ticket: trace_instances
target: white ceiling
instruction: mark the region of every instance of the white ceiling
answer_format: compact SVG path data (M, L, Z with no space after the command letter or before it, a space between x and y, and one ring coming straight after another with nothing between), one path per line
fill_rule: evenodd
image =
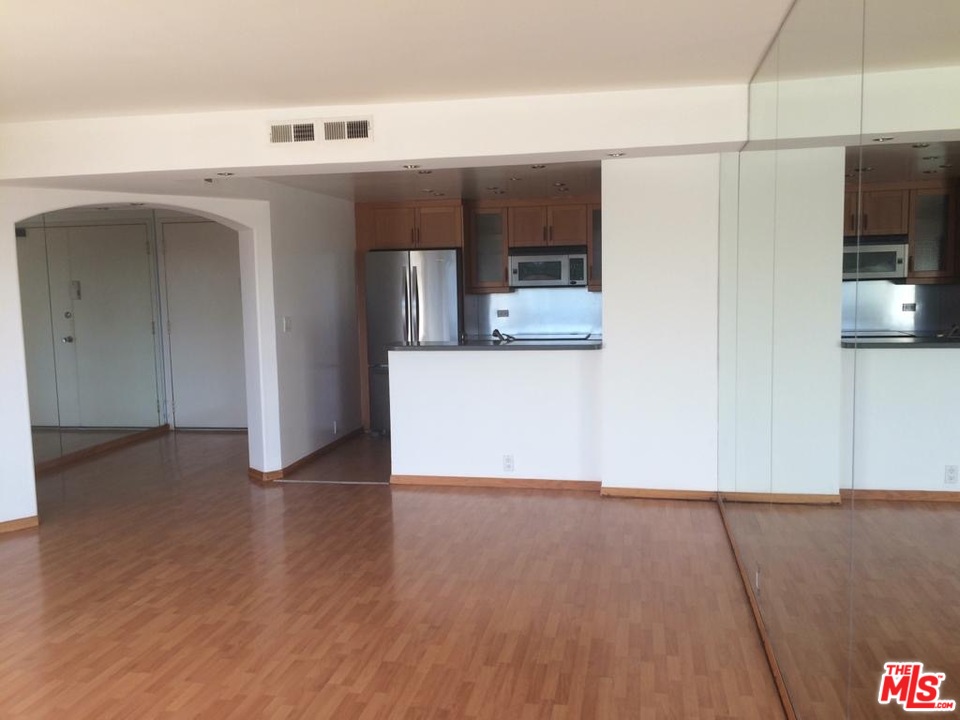
M272 181L311 191L362 202L452 198L479 199L512 199L600 195L600 161L593 162L548 164L543 167L524 165L459 169L413 170L401 172L375 172L329 175L305 175L270 177Z
M960 142L944 142L928 141L915 148L912 143L880 144L867 143L861 148L849 147L846 154L846 170L848 182L854 182L858 174L864 183L894 183L951 179L960 177ZM864 168L863 172L857 172L857 168Z
M0 4L0 121L448 98L747 82L792 0L576 0L488 0L484 3L449 0L353 0L346 2L307 0L172 0L121 2L112 0L3 0Z

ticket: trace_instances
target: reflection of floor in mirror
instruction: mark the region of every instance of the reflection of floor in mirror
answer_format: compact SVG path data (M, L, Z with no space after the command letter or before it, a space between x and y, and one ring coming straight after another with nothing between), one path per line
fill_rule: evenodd
M33 428L32 433L34 456L34 461L38 463L56 458L91 447L118 439L143 430L142 428L130 429L86 429Z
M63 717L383 717L632 719L636 718L773 719L783 714L717 509L709 502L610 499L586 492L291 483L265 487L247 481L247 438L241 434L171 433L42 477L37 482L41 528L0 538L0 616L14 631L3 636L0 657L0 716ZM381 459L363 460L366 438L330 453L328 471L355 482L382 478ZM297 476L324 475L307 466Z
M727 518L750 577L760 565L760 600L765 621L794 705L801 718L845 718L848 676L850 683L851 718L863 719L904 717L900 706L881 707L876 700L884 661L919 660L929 669L947 673L942 698L960 699L960 504L875 501L858 501L837 507L726 503Z

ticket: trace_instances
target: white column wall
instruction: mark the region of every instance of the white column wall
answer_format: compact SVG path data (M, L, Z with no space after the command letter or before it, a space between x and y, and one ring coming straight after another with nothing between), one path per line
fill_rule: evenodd
M602 353L601 427L602 477L604 487L713 491L717 490L718 386L717 353L718 290L719 154L604 161L602 168L602 198L604 218L603 296L604 346Z
M735 310L735 343L725 334L721 364L725 386L721 391L722 436L727 437L733 422L735 453L725 456L723 491L837 495L840 483L842 420L842 370L840 350L844 148L836 148L745 152L740 158L739 231L735 239L725 233L723 257L736 259L722 265L721 287L736 298L725 305L721 326L726 328Z

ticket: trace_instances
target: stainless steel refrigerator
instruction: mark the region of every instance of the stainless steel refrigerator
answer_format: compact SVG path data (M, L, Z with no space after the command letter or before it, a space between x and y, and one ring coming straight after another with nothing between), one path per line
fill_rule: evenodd
M455 342L459 340L462 323L462 308L460 286L460 258L458 250L424 250L420 251L369 251L365 260L366 288L366 307L369 375L371 432L388 434L390 428L388 347L393 344L414 344L442 341Z

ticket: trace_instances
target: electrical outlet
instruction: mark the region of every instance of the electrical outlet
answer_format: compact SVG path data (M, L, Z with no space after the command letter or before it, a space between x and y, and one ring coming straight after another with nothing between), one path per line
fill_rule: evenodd
M954 485L960 482L958 478L958 465L947 465L945 468L944 483L950 485Z
M503 455L503 470L506 472L514 472L514 459L513 455Z
M498 309L496 312L498 318L505 318L509 317L510 314L509 309Z

